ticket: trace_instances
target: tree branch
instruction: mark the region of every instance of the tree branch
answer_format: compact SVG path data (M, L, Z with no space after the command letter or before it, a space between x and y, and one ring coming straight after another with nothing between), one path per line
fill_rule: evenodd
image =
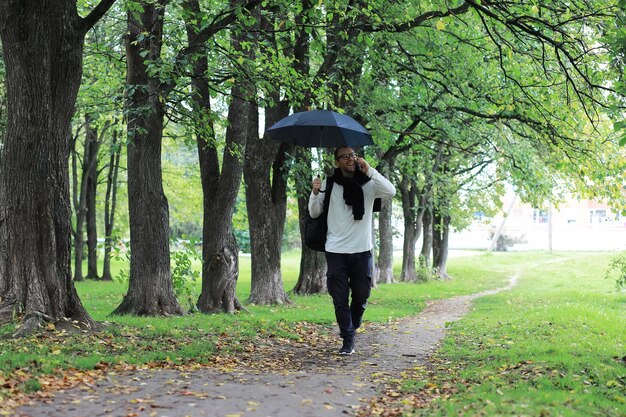
M102 0L89 14L89 15L82 19L82 28L84 34L91 29L106 13L112 6L117 0Z

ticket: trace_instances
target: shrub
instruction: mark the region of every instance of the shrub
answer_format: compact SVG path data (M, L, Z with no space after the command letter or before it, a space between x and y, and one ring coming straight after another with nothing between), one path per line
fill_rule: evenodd
M609 279L616 277L616 286L618 290L622 289L626 289L626 252L625 252L617 256L613 257L609 263L608 269L606 272L605 277Z

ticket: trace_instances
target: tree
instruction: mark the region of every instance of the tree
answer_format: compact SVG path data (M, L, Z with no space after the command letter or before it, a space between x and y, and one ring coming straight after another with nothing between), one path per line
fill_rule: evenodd
M370 42L378 46L370 50L372 81L368 86L366 113L374 115L372 124L407 135L413 154L426 149L420 143L446 143L451 157L446 163L448 173L433 178L433 187L449 182L457 185L432 196L432 212L439 220L439 233L444 233L449 226L462 226L461 214L477 204L457 196L476 194L480 188L474 188L468 178L493 177L479 186L494 190L493 195L498 196L497 185L506 181L514 184L527 201L541 200L552 195L554 189L566 183L584 194L590 190L584 181L618 175L620 164L611 156L615 147L603 132L601 110L607 109L611 93L598 69L604 52L597 42L599 32L614 12L613 2L574 2L566 8L556 2L540 2L534 7L525 8L521 4L467 1L445 12L434 10L392 24L388 18L396 11L393 7L376 11L382 22L372 26L370 20L357 27L372 34ZM378 101L385 85L394 102ZM596 191L614 197L619 195L615 186ZM604 156L597 159L585 156L599 153ZM444 235L439 235L436 242L445 243ZM438 260L446 259L437 247ZM417 122L411 129L398 127ZM431 166L426 166L422 174L427 175ZM382 29L386 36L376 36Z
M232 228L232 217L243 172L243 155L246 147L249 112L250 105L248 100L250 87L242 73L235 73L235 81L231 88L231 98L228 114L228 121L221 167L211 109L210 86L206 78L209 72L207 56L202 45L194 43L201 31L200 18L201 12L199 3L194 0L188 0L186 4L185 17L187 37L190 48L194 53L192 57L192 99L194 130L197 142L203 193L203 244L202 291L197 303L198 310L207 313L225 312L232 313L243 308L235 293L235 288L238 277L238 257L239 251ZM241 53L241 44L245 39L246 32L242 29L232 31L231 46L234 54Z
M165 104L161 98L161 80L153 75L147 63L158 62L162 51L165 1L141 3L139 12L129 10L127 14L128 28L126 43L127 58L128 108L128 186L131 252L129 289L122 302L112 314L155 315L179 315L184 313L174 294L170 268L169 233L169 215L168 204L162 187L161 148L165 109Z
M108 126L99 129L91 123L87 123L86 128L86 141L90 142L90 146L84 156L87 166L87 178L85 201L86 199L86 219L87 245L87 279L98 279L97 262L97 221L96 200L98 180L98 168L100 149L104 138L102 138L108 129Z
M282 237L285 223L286 207L287 166L285 155L290 152L289 146L282 144L269 144L258 135L258 131L251 128L244 170L246 181L246 198L251 236L252 268L252 289L249 302L257 304L289 304L290 300L284 290L280 265ZM266 126L270 126L288 114L286 106L282 105L266 110ZM271 171L266 164L273 159ZM255 114L251 116L258 120L258 114L255 107ZM259 126L258 122L252 126Z
M129 133L131 141L128 158L129 196L133 197L129 204L131 231L131 272L129 290L122 305L116 311L137 314L178 314L182 312L170 291L172 287L169 266L168 231L168 209L162 186L160 160L165 115L175 116L174 112L166 113L169 104L180 111L184 111L186 105L176 101L185 99L176 88L186 81L190 64L196 63L196 55L215 34L227 28L240 17L245 15L258 4L259 0L233 2L227 9L217 11L214 18L202 13L197 17L201 30L195 33L194 40L181 49L178 42L163 51L163 38L165 8L168 2L132 4L128 16L131 39L127 41L127 57L129 69L129 93L130 103ZM158 304L148 300L144 293L146 287L167 298L166 303ZM213 280L231 282L231 276L238 274L237 265L222 270L227 275L211 276ZM217 226L216 235L232 235L232 225L221 222ZM238 138L242 127L235 111L230 121L235 122L231 130ZM239 183L234 184L230 180L223 183L228 187L227 194L236 196ZM237 168L230 174L231 164L226 164L222 173L224 177L235 178ZM174 31L168 40L179 40L180 31ZM227 151L233 155L243 151L236 146ZM221 300L224 305L233 305L234 300ZM148 265L159 265L158 270L149 270ZM203 263L211 263L214 259L210 257L203 259ZM224 295L209 294L217 300ZM144 309L146 303L155 308ZM222 288L221 284L212 288L219 290ZM204 140L209 139L203 129ZM225 207L229 207L230 202L224 201ZM227 292L234 296L234 290ZM141 184L149 184L150 189ZM187 4L187 13L191 10Z
M8 121L3 150L0 187L4 198L0 202L0 229L4 228L8 248L0 254L0 263L5 264L0 269L0 322L7 322L17 315L23 319L23 324L17 335L27 335L45 321L57 322L68 319L92 328L95 324L80 302L71 279L71 217L68 168L70 124L81 79L83 45L85 34L106 12L116 0L103 0L84 18L78 15L75 1L56 2L54 7L42 2L25 2L14 0L2 0L0 4L0 31L7 74Z
M257 98L251 98L248 122L248 135L244 173L247 211L250 230L251 260L252 271L251 278L251 292L248 302L261 305L268 304L284 304L290 302L283 286L280 262L281 256L281 245L286 213L286 192L287 176L285 160L285 153L288 149L277 142L269 142L259 136L259 115ZM254 37L256 57L275 54L276 42L271 30L275 24L274 20L279 13L277 8L265 8L261 6L259 12L254 14L258 22L256 26L267 39ZM280 99L275 89L265 92L277 105L266 109L265 125L269 126L288 114L288 106L284 103L279 103Z
M297 201L301 249L302 247L298 280L293 289L294 293L303 295L323 293L327 292L326 271L327 267L324 254L310 249L306 246L304 239L305 215L308 211L308 198L311 186L312 152L298 147L295 151L295 160L299 169L292 169L297 197ZM311 55L320 46L315 42L316 36L310 36L310 27L315 15L314 4L309 0L302 0L302 12L297 14L294 20L296 24L296 29L293 52L293 68L300 78L308 85L311 74ZM301 92L302 100L294 100L295 111L305 111L311 107L312 101L315 97L315 92L306 88ZM294 98L299 94L293 94Z

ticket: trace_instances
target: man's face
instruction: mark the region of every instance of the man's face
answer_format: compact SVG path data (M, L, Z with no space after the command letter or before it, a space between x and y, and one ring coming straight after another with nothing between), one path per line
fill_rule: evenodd
M338 152L336 159L336 164L338 168L342 170L342 172L347 173L354 173L356 169L356 154L352 148L347 147L345 148L341 148Z

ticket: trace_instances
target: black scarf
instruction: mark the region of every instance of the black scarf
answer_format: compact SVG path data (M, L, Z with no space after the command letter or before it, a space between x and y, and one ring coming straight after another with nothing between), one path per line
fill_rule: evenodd
M341 170L336 167L332 178L334 182L343 186L343 197L346 204L352 207L353 215L355 220L362 220L365 211L364 206L364 196L362 188L362 185L370 181L369 177L359 170L355 171L355 174L353 178L344 177Z

